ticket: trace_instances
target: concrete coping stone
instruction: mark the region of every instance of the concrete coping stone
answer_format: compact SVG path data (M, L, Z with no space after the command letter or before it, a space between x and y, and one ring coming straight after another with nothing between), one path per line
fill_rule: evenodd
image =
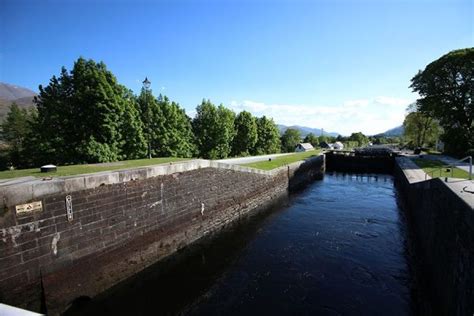
M438 179L446 186L451 190L469 206L474 210L474 180L469 180L453 178L447 178L448 182Z
M0 182L0 207L8 207L40 198L44 196L60 193L68 193L88 189L92 189L100 186L144 179L205 168L225 169L264 175L265 176L273 176L278 174L289 167L296 168L304 162L303 160L268 171L210 160L200 159L196 159L187 161L162 164L136 168L111 171L98 172L94 173L70 176L47 178L42 178L26 177ZM318 159L322 155L310 159Z
M427 180L432 178L426 174L418 165L409 158L407 157L395 157L396 161L398 165L401 169L410 184L413 183L421 182Z
M474 187L474 181L470 180L459 179L453 178L447 178L448 182L444 181L444 178L432 178L428 175L417 165L410 158L406 157L397 157L396 161L398 165L401 169L410 184L416 184L429 185L431 181L438 181L442 183L472 209L474 209Z

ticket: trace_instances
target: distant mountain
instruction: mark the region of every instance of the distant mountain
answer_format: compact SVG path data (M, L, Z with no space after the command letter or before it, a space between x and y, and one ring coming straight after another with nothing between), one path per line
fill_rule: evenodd
M29 89L22 87L5 83L0 83L0 98L9 101L11 101L23 98L32 97L36 95L36 93Z
M381 134L384 136L402 136L404 132L404 128L402 124L401 126L396 127L388 130Z
M317 136L319 136L323 133L322 129L306 127L304 126L292 125L294 126L288 126L277 124L278 129L279 127L280 134L282 134L289 128L300 130L302 137L304 137L310 133L312 133ZM324 135L337 137L340 133L330 132L324 131Z
M5 83L0 83L0 122L2 122L6 116L9 110L10 105L14 102L21 108L30 108L34 105L33 102L33 97L37 94L29 89L22 87Z

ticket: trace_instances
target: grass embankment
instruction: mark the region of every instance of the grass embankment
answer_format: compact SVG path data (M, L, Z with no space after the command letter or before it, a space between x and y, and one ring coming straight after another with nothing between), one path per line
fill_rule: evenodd
M267 160L245 164L242 164L242 166L245 166L263 170L270 170L289 164L315 156L320 155L320 150L313 150L311 151L291 154L275 158L270 161Z
M430 176L434 178L439 177L452 177L457 178L468 179L469 175L467 171L457 168L453 168L453 175L451 175L451 168L446 164L438 160L420 158L416 158L412 160L426 173Z
M99 172L133 168L179 161L189 160L189 158L179 158L167 157L165 158L141 159L99 164L87 164L79 165L59 166L56 172L45 173L41 173L39 168L30 169L10 170L0 172L0 179L5 179L29 176L40 177L45 177L54 176L52 177L85 174Z

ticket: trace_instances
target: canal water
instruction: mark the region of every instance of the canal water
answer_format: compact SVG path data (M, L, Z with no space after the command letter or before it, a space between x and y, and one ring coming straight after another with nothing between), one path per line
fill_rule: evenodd
M66 314L97 315L112 314L119 315L303 315L410 315L416 313L416 291L412 274L412 260L409 255L406 223L397 202L397 194L391 175L363 175L330 173L321 181L315 182L303 191L292 196L288 205L269 213L251 218L225 231L212 240L204 242L165 261L147 269L135 277L122 283L92 300L79 300Z

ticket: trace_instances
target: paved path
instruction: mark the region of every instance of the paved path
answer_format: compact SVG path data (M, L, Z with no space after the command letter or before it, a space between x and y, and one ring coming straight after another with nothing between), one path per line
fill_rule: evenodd
M271 158L273 159L277 157L288 155L293 153L285 153L281 154L272 154L268 155L254 156L237 158L233 158L217 160L219 162L224 162L230 164L243 164L261 161L267 160Z

